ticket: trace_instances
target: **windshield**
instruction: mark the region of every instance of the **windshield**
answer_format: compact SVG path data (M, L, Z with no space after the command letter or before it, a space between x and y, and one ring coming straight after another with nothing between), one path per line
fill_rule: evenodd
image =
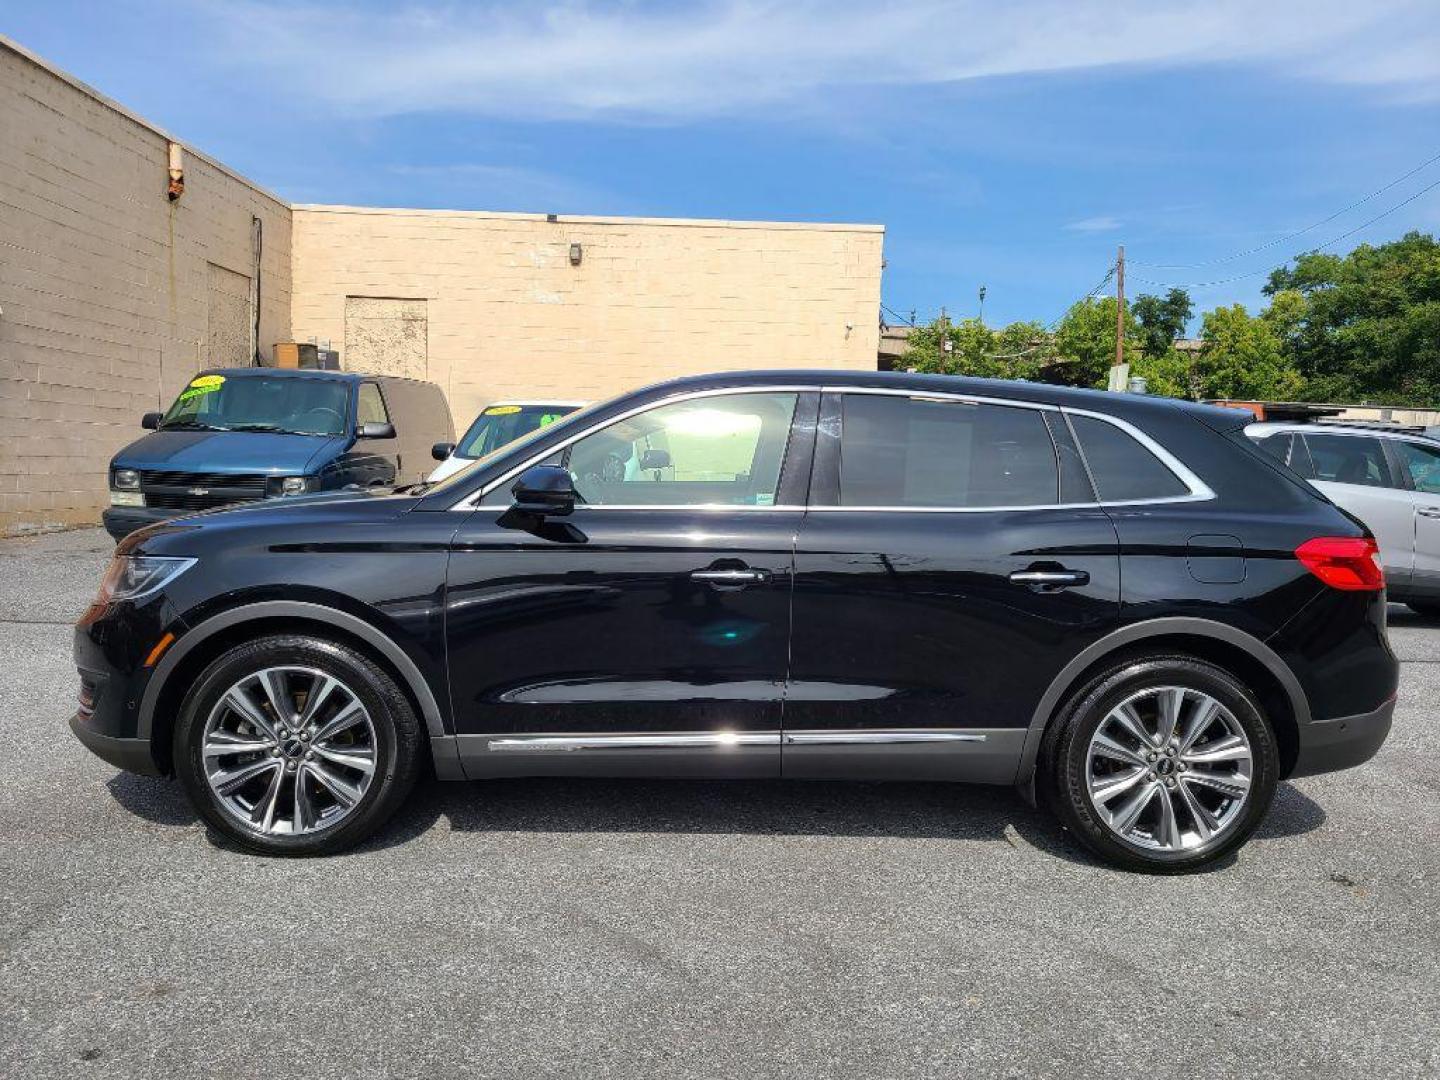
M160 425L160 429L263 431L326 436L343 434L348 408L348 384L334 380L286 376L246 375L242 376L202 375L192 381L169 408Z
M548 426L564 416L576 411L579 406L546 404L496 404L484 409L459 441L455 454L467 458L480 458L532 431Z
M512 442L502 445L469 463L457 472L441 480L424 486L427 492L441 491L461 484L478 469L488 466L494 460L523 452L531 443L560 429L569 429L590 416L596 408L595 403L577 408L570 406L551 406L551 411L557 411L562 408L573 409L560 419L544 426L537 426Z

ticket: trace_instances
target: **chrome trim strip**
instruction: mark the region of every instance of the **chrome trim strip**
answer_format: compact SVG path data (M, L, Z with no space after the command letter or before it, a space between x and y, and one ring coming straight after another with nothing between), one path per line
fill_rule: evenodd
M1155 499L1116 501L1100 500L1102 506L1129 505L1139 505L1166 502L1196 501L1216 498L1215 493L1194 473L1165 448L1145 433L1128 422L1108 414L1065 406L1061 411L1070 416L1082 416L1108 423L1124 431L1148 449L1190 489L1190 495ZM1084 454L1083 444L1079 444L1082 458Z
M737 746L780 746L780 733L716 732L689 734L652 734L561 736L518 736L490 738L485 745L490 752L559 752L599 750L726 748Z
M800 731L784 733L783 739L786 745L865 745L946 742L985 742L988 735L969 732L904 729L885 731L868 730L832 731Z

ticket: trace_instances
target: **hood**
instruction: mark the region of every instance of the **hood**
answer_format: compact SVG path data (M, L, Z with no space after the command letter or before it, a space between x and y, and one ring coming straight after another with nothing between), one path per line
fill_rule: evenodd
M438 465L427 477L427 482L437 482L458 472L472 464L479 459L452 454Z
M313 436L260 432L155 431L128 445L116 454L112 461L113 467L220 473L302 474L311 471L311 465L339 453L346 441L337 437Z

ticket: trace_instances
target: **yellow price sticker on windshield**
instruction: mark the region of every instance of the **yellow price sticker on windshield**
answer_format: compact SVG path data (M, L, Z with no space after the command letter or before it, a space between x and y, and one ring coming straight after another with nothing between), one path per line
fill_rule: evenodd
M180 396L179 400L183 402L194 398L198 396L216 391L225 383L225 377L218 375L201 375L192 380L188 387Z
M522 410L520 406L513 405L490 406L483 411L483 415L489 416L508 415L518 413Z

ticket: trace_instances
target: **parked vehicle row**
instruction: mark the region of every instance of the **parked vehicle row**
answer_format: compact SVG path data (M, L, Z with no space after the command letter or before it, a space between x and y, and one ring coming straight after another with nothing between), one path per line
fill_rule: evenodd
M378 828L404 799L426 759L443 779L552 775L926 779L1017 785L1103 858L1126 868L1177 873L1220 859L1254 832L1280 779L1357 765L1373 756L1389 731L1399 668L1386 640L1384 579L1373 534L1245 437L1242 413L1162 399L938 376L803 371L719 374L656 385L546 424L437 484L397 492L360 490L238 506L150 528L123 541L74 643L83 690L72 730L94 752L128 770L177 776L208 823L246 848L286 856L340 851Z

